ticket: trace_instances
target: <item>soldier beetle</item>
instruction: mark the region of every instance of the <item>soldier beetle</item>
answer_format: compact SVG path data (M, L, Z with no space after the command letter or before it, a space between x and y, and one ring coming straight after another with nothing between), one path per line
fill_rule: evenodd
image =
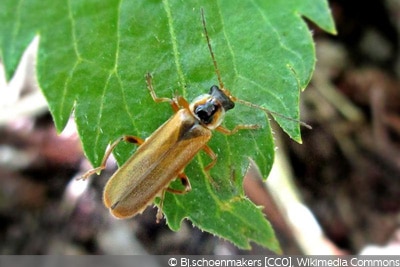
M226 111L234 108L236 102L294 121L298 122L307 127L308 125L297 120L287 117L251 103L234 97L224 86L212 48L206 26L203 9L201 9L201 15L203 27L208 47L219 83L219 87L215 85L211 86L209 93L198 96L190 103L181 96L176 96L172 99L158 97L153 87L151 73L146 73L146 83L154 102L169 102L175 114L145 140L135 136L123 136L111 144L104 157L100 166L85 173L81 179L85 179L95 173L100 173L105 167L107 159L119 142L124 141L139 145L137 150L112 176L106 184L103 195L103 200L106 207L110 209L111 214L118 218L128 218L142 212L157 196L161 197L156 218L158 223L162 216L162 208L165 191L177 194L183 194L192 190L188 177L184 174L184 169L197 153L202 150L209 155L212 161L205 167L206 173L216 164L217 156L207 144L211 137L213 130L229 135L245 129L257 129L258 125L237 125L234 129L230 130L221 126ZM169 183L177 178L180 179L184 187L183 191L169 188Z

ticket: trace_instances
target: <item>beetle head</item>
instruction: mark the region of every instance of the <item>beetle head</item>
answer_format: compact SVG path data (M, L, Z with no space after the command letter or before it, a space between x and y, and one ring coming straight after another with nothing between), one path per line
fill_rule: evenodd
M192 113L203 125L212 130L218 127L222 122L226 111L232 109L235 105L233 101L221 90L214 84L210 89L209 94L205 94L198 97L190 104L190 109Z

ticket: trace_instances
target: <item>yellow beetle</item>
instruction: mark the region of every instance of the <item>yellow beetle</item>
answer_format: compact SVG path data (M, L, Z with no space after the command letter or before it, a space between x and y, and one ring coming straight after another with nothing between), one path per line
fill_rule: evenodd
M147 86L154 101L159 102L170 102L175 114L144 141L136 136L124 136L115 141L107 151L100 166L85 173L81 178L85 179L94 173L98 173L105 168L106 160L119 142L126 141L140 145L137 150L113 175L106 184L103 196L105 206L110 209L111 214L118 218L128 218L142 212L147 206L151 204L156 196L161 197L157 218L157 223L162 217L162 207L165 191L180 194L186 193L191 190L189 179L184 173L184 169L200 150L204 150L211 158L211 163L205 168L206 172L216 164L217 156L207 144L212 135L212 131L216 130L226 134L232 134L242 129L257 129L258 125L237 125L232 131L221 126L226 111L235 107L235 101L300 123L308 127L306 124L270 111L246 101L233 97L223 84L210 42L205 22L203 9L201 11L203 26L207 42L219 83L219 87L215 85L211 86L209 93L199 96L190 103L182 97L178 96L172 99L158 98L152 85L152 78L150 74L146 75ZM169 188L170 182L176 178L180 179L185 187L184 191Z

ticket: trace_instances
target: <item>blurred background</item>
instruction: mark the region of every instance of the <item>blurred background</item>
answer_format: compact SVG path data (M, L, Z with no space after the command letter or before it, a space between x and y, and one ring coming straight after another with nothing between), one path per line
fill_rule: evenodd
M301 96L302 120L312 125L313 130L303 129L303 145L293 142L277 128L274 133L277 140L277 156L273 171L264 185L257 177L256 167L249 171L245 181L246 194L256 203L265 207L264 211L271 222L286 254L400 254L400 59L399 44L400 22L400 0L331 0L330 4L339 34L331 37L309 23L315 38L318 60L315 73L308 88ZM112 218L101 202L103 186L116 168L115 162L111 162L101 176L83 182L74 180L91 167L85 159L72 120L61 135L57 135L45 102L35 83L33 54L38 42L34 42L24 57L14 80L8 86L1 77L0 84L0 254L270 254L268 250L254 245L251 251L241 251L229 243L199 230L185 220L179 233L170 231L163 220L159 225L155 223L156 209L150 207L140 216L123 221Z

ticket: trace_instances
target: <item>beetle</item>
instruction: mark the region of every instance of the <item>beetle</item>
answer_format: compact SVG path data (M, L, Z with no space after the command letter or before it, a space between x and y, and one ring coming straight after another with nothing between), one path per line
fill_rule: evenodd
M107 159L119 142L124 141L140 145L136 151L112 176L108 181L103 192L103 200L106 207L110 209L111 214L118 218L128 218L142 212L157 196L161 197L156 218L158 223L162 217L162 211L164 196L166 191L178 194L184 194L191 190L190 182L183 170L201 149L210 156L211 161L205 168L206 174L216 164L217 156L207 144L211 137L213 130L229 135L245 129L257 129L259 125L237 125L234 129L230 130L221 126L226 112L234 108L236 102L265 111L269 113L276 114L264 108L243 100L235 98L224 86L211 45L206 26L203 9L201 9L201 15L203 27L207 43L219 84L211 86L209 93L198 96L190 103L181 96L176 96L172 99L158 97L153 87L151 74L147 72L146 77L147 87L153 100L157 102L169 102L175 114L145 140L135 136L123 136L111 144L104 157L100 166L85 173L81 178L85 179L95 173L100 173L105 167ZM177 178L181 179L183 190L169 188L169 183Z

